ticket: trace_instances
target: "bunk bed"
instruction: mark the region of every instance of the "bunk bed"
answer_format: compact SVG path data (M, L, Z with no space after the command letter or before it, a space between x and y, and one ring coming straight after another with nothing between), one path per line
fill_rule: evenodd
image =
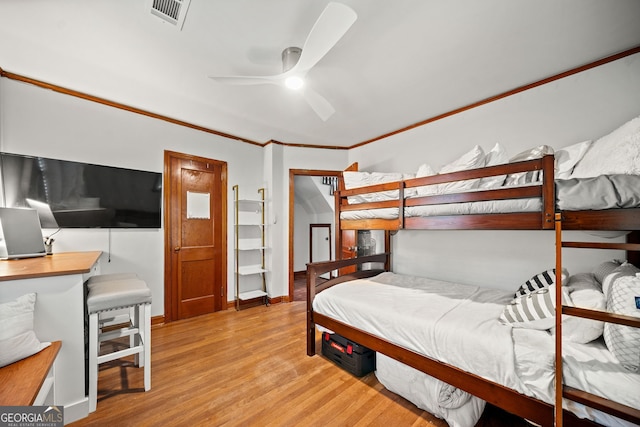
M590 384L580 381L580 369L571 364L580 358L572 344L563 343L562 318L567 316L640 329L640 316L575 307L567 304L567 291L561 274L542 293L555 291L552 326L556 329L550 352L541 351L550 340L520 328L512 328L522 345L509 351L505 360L492 353L499 313L516 298L507 294L411 277L404 278L390 272L390 252L373 256L309 264L307 272L307 355L316 354L316 325L377 351L382 356L387 372L409 369L435 381L438 389L451 396L461 390L470 394L466 404L478 408L477 399L497 406L539 425L594 425L587 417L606 425L611 420L640 425L640 374L634 373L623 380L633 389L624 391L633 397L622 404L604 396L602 390L588 391ZM536 157L501 164L416 177L395 174L376 181L389 181L345 188L344 183L336 194L336 218L338 243L344 230L384 230L388 233L406 229L556 230L556 271L562 271L562 248L626 249L630 261L639 264L640 238L640 175L637 171L606 171L600 175L557 178L559 156L548 152ZM464 309L451 327L463 331L464 316L479 307L485 317L472 318L490 329L459 333L455 339L429 324L431 318L448 318L455 307L446 306L449 297ZM567 242L563 240L562 230L631 231L626 243L603 243ZM442 354L450 351L449 342L472 343L474 355L485 361L494 356L507 370L494 372L468 362L461 356L448 359ZM465 425L471 418L450 414L445 404L441 412L430 410L453 425ZM616 370L618 379L624 377L625 368L610 368L616 359L600 344L604 367ZM316 286L316 277L333 270L349 272ZM467 185L497 178L502 184L489 186ZM522 365L508 363L516 352L525 359ZM418 338L409 334L412 324L423 330ZM404 294L410 305L399 308L396 303ZM390 319L389 310L401 312L402 317ZM429 304L429 298L436 302L420 311L419 303ZM563 382L563 368L569 373L568 384ZM363 265L383 267L364 271ZM430 294L419 302L422 290ZM523 374L521 378L512 378L515 371ZM388 286L396 288L391 299ZM531 384L522 378L536 378ZM542 361L532 360L543 354ZM570 167L576 171L577 160ZM555 381L564 385L556 388ZM409 284L397 285L408 280Z

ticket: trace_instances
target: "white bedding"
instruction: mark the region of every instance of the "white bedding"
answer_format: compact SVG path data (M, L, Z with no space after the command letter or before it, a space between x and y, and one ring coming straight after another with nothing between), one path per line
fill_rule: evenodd
M389 390L402 396L417 406L446 421L450 427L466 427L475 426L482 414L486 405L485 401L451 386L424 373L401 363L380 353L376 353L376 376L382 385Z
M499 322L498 318L504 307L513 297L514 293L386 272L372 278L355 280L334 286L316 295L313 304L314 310L419 353L450 364L548 403L554 402L554 337L546 331L510 327ZM600 339L585 345L564 341L564 364L563 375L565 383L580 390L585 390L636 408L640 407L640 374L628 371L619 364ZM457 407L442 404L443 383L423 373L394 361L384 360L377 374L382 384L411 401L418 406L444 419L452 426L473 426L482 412L483 402L476 398L466 400L464 394L453 395L453 399L466 402ZM565 407L580 417L590 419L605 425L630 426L626 422L570 401L565 401ZM403 381L398 375L402 372L407 375Z
M394 343L509 387L527 395L534 396L517 376L516 371L511 328L501 324L498 319L504 307L513 297L512 293L500 290L458 284L386 272L370 279L357 280L334 286L318 294L314 300L314 310L386 339Z
M418 217L442 215L455 215L478 214L526 212L541 212L541 200L537 198L528 198L526 199L516 199L506 200L484 201L436 205L414 206L405 208L405 217ZM340 212L341 219L350 220L373 219L398 219L399 208L384 208L379 209L348 211Z
M640 207L640 175L605 175L591 178L556 180L557 208L561 210L598 210L618 208L635 208ZM521 199L497 200L422 206L414 206L405 208L405 217L418 217L442 215L457 215L526 212L539 212L542 208L541 198L527 198ZM340 212L341 219L355 220L362 219L398 219L398 208L393 208L382 209L350 211ZM393 193L371 193L366 201L397 200L397 191ZM538 181L526 185L538 185ZM471 190L478 191L483 189Z
M603 340L599 339L587 344L570 343L570 345L563 344L563 356L564 360L563 371L564 383L572 387L583 390L587 390L594 394L611 399L622 404L635 408L640 408L640 373L634 373L624 368L607 348ZM632 426L636 425L576 403L565 400L563 406L580 417L592 419L603 425L610 426Z

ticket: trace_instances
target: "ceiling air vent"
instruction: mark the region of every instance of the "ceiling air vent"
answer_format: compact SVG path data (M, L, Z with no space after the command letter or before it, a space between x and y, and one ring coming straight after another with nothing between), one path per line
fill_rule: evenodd
M189 6L190 0L151 0L151 13L164 21L176 26L181 31L186 15Z

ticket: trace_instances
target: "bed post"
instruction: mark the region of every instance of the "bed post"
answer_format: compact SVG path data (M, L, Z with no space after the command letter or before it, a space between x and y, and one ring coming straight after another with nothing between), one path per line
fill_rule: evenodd
M555 224L555 220L554 216L555 212L555 190L554 179L555 161L553 155L545 155L542 160L543 176L543 195L542 193L543 208L542 229L553 229Z
M315 341L315 325L313 318L312 304L315 297L315 286L317 274L315 268L307 268L307 273L306 277L307 281L307 306L306 310L307 318L307 356L313 356L316 354Z
M637 266L640 266L640 251L627 251L626 254L627 261ZM627 243L632 243L636 244L640 243L640 230L636 230L628 234L626 239Z
M562 354L562 281L561 274L558 273L562 271L562 213L556 213L554 218L555 222L555 241L556 263L555 267L556 275L555 304L555 371L554 375L555 389L555 401L554 418L556 427L562 427L563 423L563 391L562 368L563 363Z
M385 271L391 271L391 255L390 257L391 251L391 231L387 230L386 229L384 233L385 239L385 253L389 254L386 259L384 266Z

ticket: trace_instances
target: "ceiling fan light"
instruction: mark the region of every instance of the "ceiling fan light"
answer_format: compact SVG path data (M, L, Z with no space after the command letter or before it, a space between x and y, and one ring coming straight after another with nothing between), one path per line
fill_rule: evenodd
M297 76L289 76L285 81L285 86L290 89L294 90L298 90L302 88L304 85L304 81L301 77Z

